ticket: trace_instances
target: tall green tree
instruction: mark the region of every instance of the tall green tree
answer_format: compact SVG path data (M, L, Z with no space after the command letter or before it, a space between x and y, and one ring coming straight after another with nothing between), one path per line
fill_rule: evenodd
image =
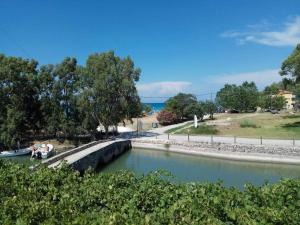
M127 57L123 59L115 55L113 51L104 53L89 55L86 65L86 72L84 80L84 88L82 88L81 99L81 111L85 116L85 124L91 129L93 129L99 125L103 125L107 134L109 126L115 126L125 119L129 119L133 117L141 114L141 104L136 89L135 84L139 79L141 69L135 68L134 64L130 57Z
M186 112L186 108L191 105L197 103L197 99L194 95L190 94L180 93L175 96L170 98L166 101L166 110L170 111L176 114L178 119L181 120L189 117L189 115L188 113L184 113Z
M281 67L280 74L282 76L291 76L295 81L297 84L300 80L300 44L298 44L290 56L283 62Z
M200 120L204 120L203 119L205 113L205 110L202 103L200 102L193 102L184 109L184 113L186 117L186 118L191 119L193 119L195 114Z
M202 103L204 111L207 114L209 114L210 119L214 119L214 117L213 117L217 110L217 105L212 101L208 101L208 100Z
M53 87L53 91L55 96L55 101L59 101L61 112L59 113L60 119L60 129L64 134L69 135L75 134L77 130L78 122L77 97L79 89L79 75L77 72L77 62L75 58L66 57L60 64L56 65L54 70L55 82Z
M55 135L60 131L62 120L63 122L64 114L62 108L60 104L60 94L61 94L59 86L57 83L58 79L54 72L56 66L50 65L45 65L40 67L39 74L39 94L41 109L42 118L41 129L44 133L49 134Z
M263 93L262 93L259 98L258 106L259 106L264 109L273 109L282 110L285 105L285 98L283 96L267 95Z
M255 109L258 103L259 93L257 88L254 82L245 82L241 85L237 86L238 85L233 85L225 84L225 85L221 90L217 92L216 100L219 105L226 109L232 109L244 112Z
M4 55L0 55L0 96L2 105L0 111L0 142L4 143L7 147L11 147L15 145L17 140L19 140L27 134L35 132L38 130L39 124L41 117L39 109L37 73L37 62L33 60L27 60L20 58L12 57L8 57Z

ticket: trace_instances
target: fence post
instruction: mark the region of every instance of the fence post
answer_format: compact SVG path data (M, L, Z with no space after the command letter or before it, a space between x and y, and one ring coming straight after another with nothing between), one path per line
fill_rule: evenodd
M190 141L189 133L189 129L188 132L188 141Z
M168 134L168 141L169 139L169 132Z
M260 136L260 143L262 146L262 136Z
M157 136L158 136L156 133L156 138L157 140Z
M293 137L293 146L295 146L295 137Z
M211 135L211 145L213 142L213 135Z
M236 144L236 136L234 136L234 144Z

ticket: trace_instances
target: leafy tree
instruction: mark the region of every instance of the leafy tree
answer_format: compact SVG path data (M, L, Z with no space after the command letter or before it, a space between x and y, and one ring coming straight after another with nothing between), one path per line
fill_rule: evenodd
M274 109L281 110L285 105L285 98L282 96L266 95L262 94L260 97L259 104L260 107L266 109Z
M292 79L289 79L285 77L286 78L283 78L281 82L282 86L283 91L284 90L293 91L294 87L294 83Z
M210 115L210 119L214 119L213 115L217 112L217 105L212 101L206 101L202 103L203 105L204 111L205 113Z
M195 102L197 103L192 103L185 108L184 113L188 119L193 119L195 114L200 120L203 120L203 115L204 117L205 110L203 106L204 105L199 102Z
M128 57L123 59L119 57L115 56L114 52L110 51L105 53L89 55L86 65L86 70L84 86L82 89L81 98L84 99L81 103L81 112L84 113L86 124L94 124L94 126L103 125L107 134L109 126L116 126L117 124L125 119L131 119L132 117L140 115L141 111L141 105L134 82L138 81L140 73L140 69L135 68L132 60Z
M298 44L295 49L292 53L282 64L280 72L279 72L281 76L290 76L294 78L296 82L296 83L300 81L300 44Z
M281 90L285 90L294 92L295 91L295 87L294 83L291 79L283 78L281 82L276 83L272 83L271 85L265 87L264 91L264 94L271 95L276 95Z
M158 113L157 118L158 122L162 125L168 125L176 123L177 119L177 118L176 114L170 111L166 110L163 110Z
M33 60L25 60L21 58L11 57L7 57L3 55L0 55L0 96L2 105L0 111L0 142L4 143L5 146L10 147L14 146L16 144L16 140L19 139L27 134L34 132L38 130L39 124L41 118L39 108L38 95L37 68L37 62Z
M188 117L190 115L185 114L186 108L190 105L194 103L197 103L197 100L195 96L191 94L180 93L175 96L171 98L166 101L166 110L170 111L176 114L177 118L181 120Z
M232 109L244 112L256 109L258 102L259 93L256 86L254 82L245 82L241 85L239 86L232 84L234 85L225 84L225 85L217 94L216 100L219 105L226 109Z
M281 83L273 83L270 85L265 87L264 92L263 90L264 94L269 95L277 95L281 88L282 89L281 85L282 87Z
M60 118L60 129L63 133L68 135L72 135L76 133L78 120L78 111L76 105L77 98L79 86L79 76L77 72L77 59L73 58L66 57L60 64L56 65L53 72L56 80L53 87L55 96L55 101L59 101L61 113L59 114Z
M48 134L56 135L60 131L62 120L63 122L64 114L60 104L60 91L57 83L58 79L54 72L55 66L51 65L45 65L40 68L38 77L39 81L39 91L40 101L41 107L42 119L41 123L42 131Z

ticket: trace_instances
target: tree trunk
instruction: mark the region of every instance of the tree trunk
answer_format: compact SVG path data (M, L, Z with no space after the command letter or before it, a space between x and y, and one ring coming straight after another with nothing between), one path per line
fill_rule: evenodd
M108 139L108 126L104 126L105 130L105 138Z

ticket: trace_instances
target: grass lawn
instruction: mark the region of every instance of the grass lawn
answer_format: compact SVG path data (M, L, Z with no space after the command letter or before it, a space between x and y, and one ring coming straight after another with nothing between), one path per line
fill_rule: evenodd
M215 134L225 136L249 137L256 138L262 137L269 138L292 139L294 136L296 139L300 139L300 113L292 115L286 112L281 112L280 114L262 113L231 114L222 114L218 115L214 121L206 121L205 124L207 126L200 126L196 129L191 127L189 128L173 129L173 133L178 134L187 134L190 128L190 134Z
M166 131L164 132L167 133L171 133L169 134L174 133L190 126L194 123L192 122L188 122L187 124L174 128L169 129Z
M192 127L194 126L178 131L179 132L174 132L174 134L188 134L188 133L192 135L203 134L201 135L207 134L214 135L219 133L219 132L215 126L212 126L203 124L197 127L198 128Z

